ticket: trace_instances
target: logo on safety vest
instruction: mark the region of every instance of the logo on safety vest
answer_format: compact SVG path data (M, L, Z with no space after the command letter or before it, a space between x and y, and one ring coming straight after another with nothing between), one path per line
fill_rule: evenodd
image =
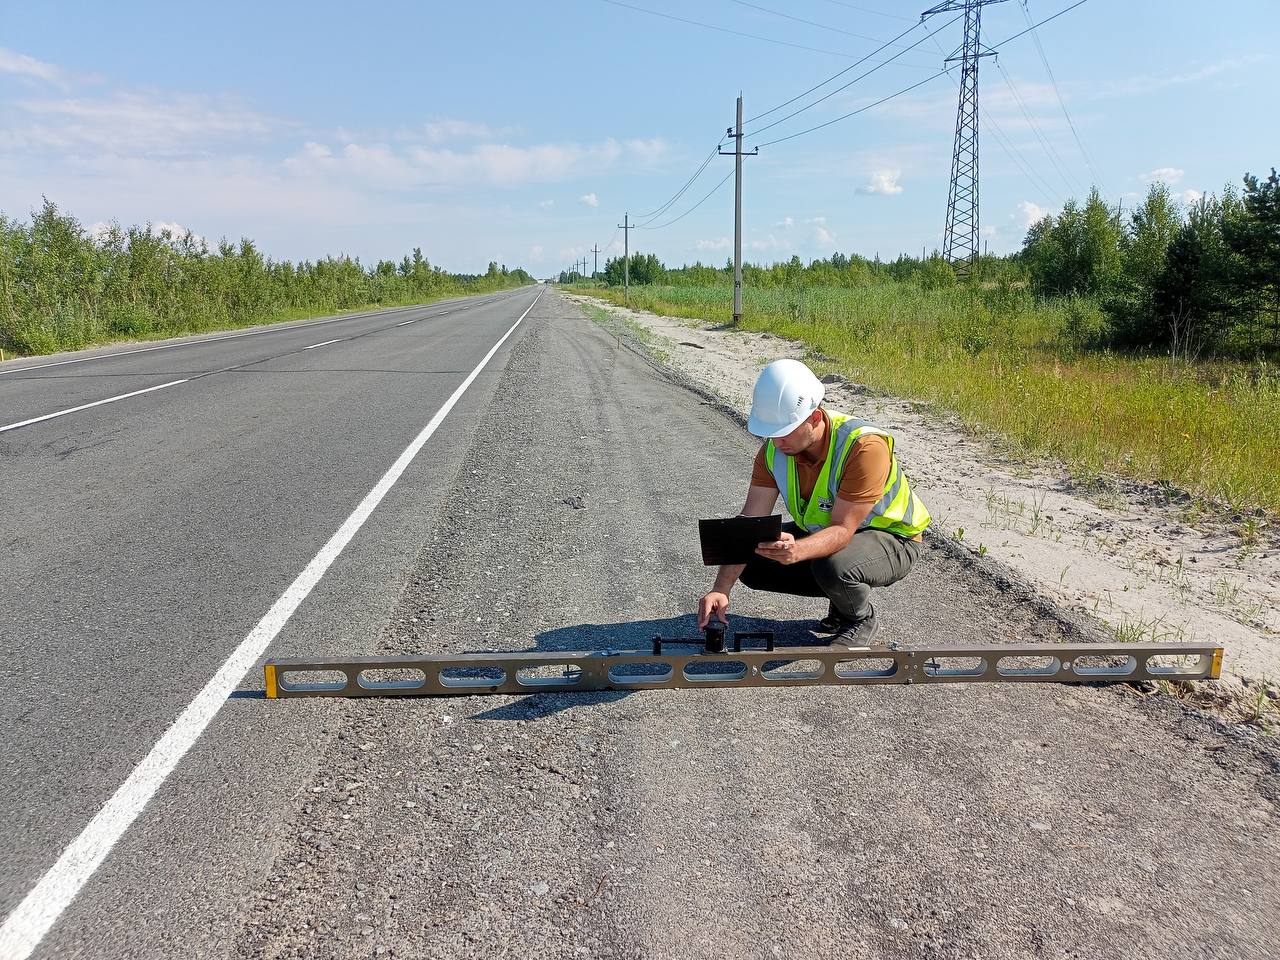
M818 502L819 507L823 512L831 511L834 505L834 501L830 499L820 498Z

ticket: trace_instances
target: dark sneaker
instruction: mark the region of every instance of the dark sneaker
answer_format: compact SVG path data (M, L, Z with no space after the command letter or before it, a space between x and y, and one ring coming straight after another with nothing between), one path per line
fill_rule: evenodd
M828 614L817 622L817 632L830 634L838 632L845 623L844 619L839 615L833 604L829 604Z
M850 647L871 647L878 632L878 621L873 608L871 615L865 619L858 621L843 620L840 628L831 638L832 644L840 644Z

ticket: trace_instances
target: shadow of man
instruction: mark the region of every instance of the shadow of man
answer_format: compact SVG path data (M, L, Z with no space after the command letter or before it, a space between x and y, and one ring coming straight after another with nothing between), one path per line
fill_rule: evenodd
M691 615L608 624L580 624L556 628L536 635L534 647L513 653L538 652L582 653L608 651L649 653L655 637L662 637L665 653L683 653L702 651L705 638L697 628L696 616ZM569 708L611 703L643 691L621 690L614 691L537 693L521 696L506 704L475 715L476 720L528 720L549 716ZM731 616L726 635L726 648L731 652L733 636L737 633L772 632L776 650L784 651L788 647L820 645L826 640L815 638L806 621L787 620L783 621L745 616Z

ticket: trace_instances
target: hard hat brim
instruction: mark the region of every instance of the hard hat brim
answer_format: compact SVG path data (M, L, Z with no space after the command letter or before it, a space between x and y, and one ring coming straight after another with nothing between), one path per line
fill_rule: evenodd
M763 439L773 439L788 435L808 419L812 412L812 410L789 424L779 427L757 418L754 412L749 416L747 428L750 433Z

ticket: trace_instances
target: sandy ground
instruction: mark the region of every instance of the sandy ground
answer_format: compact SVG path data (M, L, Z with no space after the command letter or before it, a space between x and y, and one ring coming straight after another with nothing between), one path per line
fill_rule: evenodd
M621 308L597 299L567 293L569 298L601 308L647 332L647 346L658 358L745 415L755 378L763 364L783 356L808 360L828 380L827 405L870 420L895 434L900 459L935 517L933 532L1017 572L1053 603L1096 617L1125 642L1194 640L1224 645L1224 683L1199 691L1233 713L1252 712L1259 704L1275 706L1280 690L1280 537L1264 525L1255 542L1245 542L1235 531L1247 517L1193 515L1191 499L1149 484L1114 480L1084 491L1061 463L1011 461L990 437L979 436L952 416L907 399L876 393L831 373L831 364L807 354L805 345L769 335ZM750 465L743 463L744 493Z

